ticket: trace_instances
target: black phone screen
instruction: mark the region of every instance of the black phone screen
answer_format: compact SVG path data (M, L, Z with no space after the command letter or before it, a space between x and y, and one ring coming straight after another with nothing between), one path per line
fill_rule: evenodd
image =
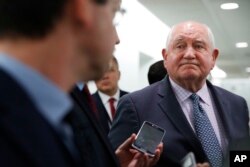
M149 122L145 121L142 126L140 130L137 135L136 139L132 146L137 149L141 151L145 152L152 156L154 155L156 147L158 146L164 136L165 132L165 130L156 125Z

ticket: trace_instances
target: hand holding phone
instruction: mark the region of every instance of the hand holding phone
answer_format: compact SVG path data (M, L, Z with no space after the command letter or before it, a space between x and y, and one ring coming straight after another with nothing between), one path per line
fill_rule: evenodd
M163 138L165 134L165 130L162 128L154 124L147 121L144 121L136 137L136 140L133 142L132 147L144 153L147 153L149 156L154 157L155 151L158 145L159 145Z

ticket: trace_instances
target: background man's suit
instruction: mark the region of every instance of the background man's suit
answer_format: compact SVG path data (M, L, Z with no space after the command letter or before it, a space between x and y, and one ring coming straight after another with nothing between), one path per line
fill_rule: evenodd
M112 126L109 136L111 142L114 147L115 148L125 140L131 133L137 133L144 120L152 122L165 129L166 133L163 140L164 146L163 152L157 166L166 166L177 167L181 159L190 151L194 152L198 163L208 161L201 145L185 116L178 102L172 89L168 78L165 79L141 90L124 96L121 99L118 105L117 114ZM244 137L249 135L248 118L248 110L246 102L242 97L233 94L227 91L212 85L209 81L207 85L215 102L218 112L228 140L231 140Z
M95 167L114 167L119 166L116 156L104 132L94 114L90 109L89 105L87 104L87 100L82 93L76 86L71 93L72 98L74 99L76 108L79 115L79 119L81 117L80 124L84 123L77 128L75 132L77 136L81 136L84 135L85 137L84 141L82 141L81 146L79 149L84 153L84 158L89 162L88 166ZM86 151L86 149L88 150L90 151Z
M64 144L60 136L40 114L37 108L29 96L19 83L18 83L10 76L0 69L0 132L0 166L7 167L25 167L29 166L44 167L53 167L57 166L64 167L72 167L77 166L70 153Z
M106 134L107 135L108 135L110 128L111 122L113 121L111 121L106 109L104 105L98 92L95 92L92 96L96 104L97 110L98 110L99 120ZM120 91L120 99L123 95L128 94L128 92L121 90Z

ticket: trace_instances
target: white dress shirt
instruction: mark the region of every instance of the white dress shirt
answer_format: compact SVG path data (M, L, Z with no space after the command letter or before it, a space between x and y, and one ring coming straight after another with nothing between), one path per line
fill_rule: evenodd
M109 99L112 98L116 99L115 100L114 105L115 109L116 109L118 102L118 101L120 97L120 90L118 89L116 93L112 96L109 96L105 94L100 91L98 91L99 94L103 104L108 114L111 121L113 120L110 107L109 103Z

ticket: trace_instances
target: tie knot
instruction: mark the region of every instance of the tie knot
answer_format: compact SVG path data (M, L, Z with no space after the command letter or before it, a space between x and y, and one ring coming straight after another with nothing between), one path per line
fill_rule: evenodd
M109 99L110 104L111 103L114 103L116 99L112 97Z
M199 100L199 96L197 94L193 93L190 97L193 101L195 101Z

